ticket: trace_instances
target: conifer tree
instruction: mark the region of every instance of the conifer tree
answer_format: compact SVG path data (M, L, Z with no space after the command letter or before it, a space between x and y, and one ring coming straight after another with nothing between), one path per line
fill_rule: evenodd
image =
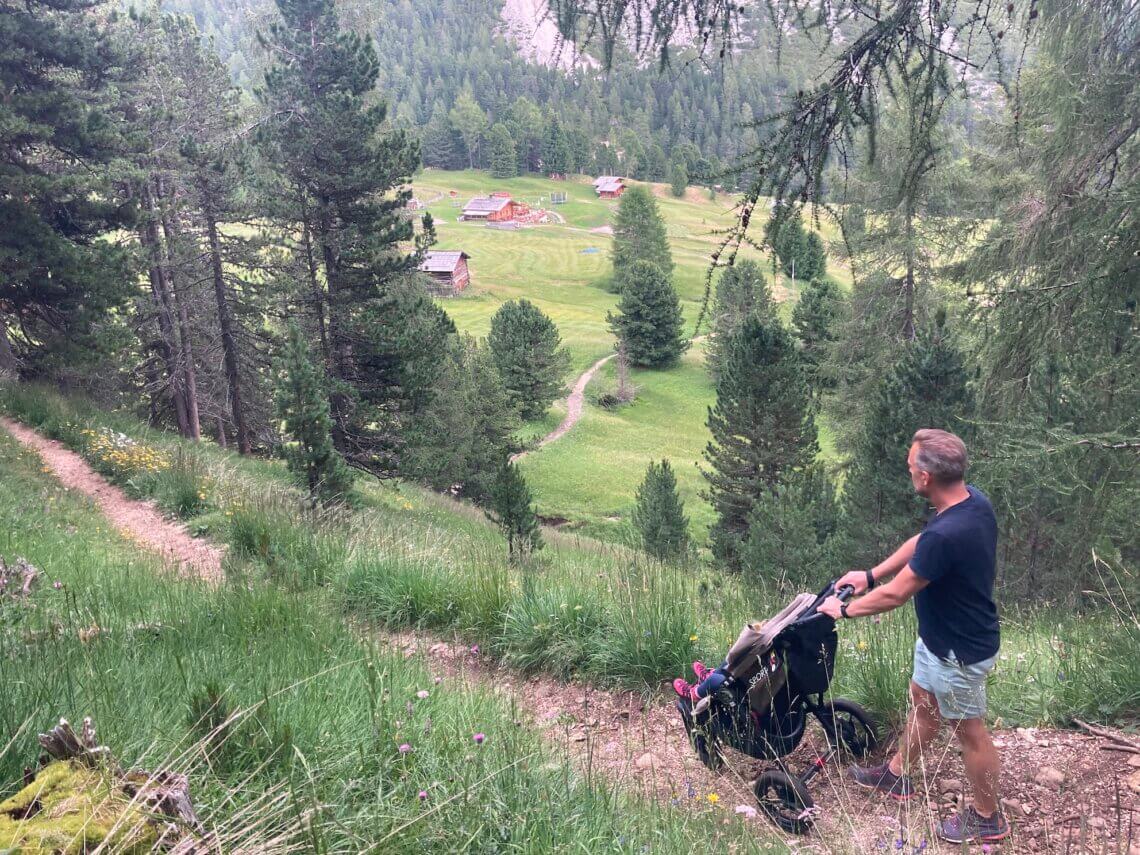
M495 123L487 134L488 161L492 176L496 178L511 178L517 176L519 167L516 146L509 130L503 123Z
M642 546L646 552L661 560L670 560L679 558L686 554L689 548L688 519L685 515L682 501L677 491L676 478L668 460L664 459L659 463L651 461L642 484L638 488L632 520L641 537Z
M799 279L809 281L826 276L826 261L827 255L822 239L816 231L809 231L806 236L804 257L802 261L803 271L797 273Z
M614 290L619 290L625 273L636 261L648 261L656 265L667 275L672 275L673 263L663 220L653 197L644 186L632 186L625 191L620 200L614 224L613 246Z
M802 291L792 314L792 326L801 345L800 353L813 394L818 395L834 386L834 380L823 369L838 337L838 328L846 303L838 285L831 279L824 277L811 280Z
M508 558L511 564L519 564L534 551L543 546L537 514L532 503L532 495L518 466L504 458L491 486L488 515L498 526L508 541Z
M467 154L469 168L476 168L482 140L488 124L487 115L469 90L464 90L459 96L449 113L449 119L462 138Z
M818 450L815 424L810 412L808 390L794 343L777 318L748 317L728 343L727 357L717 384L717 402L709 409L708 426L713 437L704 454L709 468L701 469L708 483L707 497L718 516L711 533L714 556L734 567L739 567L739 550L748 530L748 519L758 502L769 495L793 472L813 462Z
M119 345L103 322L125 303L135 287L123 246L98 237L128 225L136 211L111 181L114 171L107 167L128 153L127 123L117 116L121 91L134 75L130 55L106 21L107 12L84 0L30 0L26 3L5 3L0 10L0 200L0 374L49 374L66 366L74 379L87 355Z
M491 319L491 328L488 340L493 357L513 405L524 419L534 419L543 415L563 388L563 377L569 366L569 353L562 345L556 325L537 306L525 299L505 302Z
M727 353L727 344L746 318L753 315L765 315L771 311L771 295L759 264L751 260L745 260L725 269L718 280L715 290L712 312L712 327L710 339L706 347L706 365L714 381L718 378Z
M941 312L933 325L922 330L913 342L902 347L894 367L880 381L861 432L845 482L845 510L856 561L877 560L920 527L927 508L905 475L905 462L913 433L920 428L940 428L960 434L969 444L971 434L967 421L973 413L973 400L961 354L946 334Z
M290 323L277 369L276 410L282 423L286 461L290 470L307 489L311 498L327 503L344 500L351 491L352 475L333 445L325 376L314 361L301 332L295 324Z
M670 172L670 186L671 194L677 198L683 197L689 184L689 175L686 164L682 161L676 161L671 165Z
M799 281L807 281L822 276L826 269L826 253L821 238L814 232L805 231L798 211L785 207L777 211L767 228L766 237L774 252L784 273Z
M572 171L571 153L567 135L557 117L553 115L547 128L541 149L542 155L543 171L549 174L565 174Z
M661 368L673 364L690 345L683 335L683 322L679 298L669 276L657 265L647 261L637 261L623 274L619 314L608 314L607 319L611 329L624 347L631 364L644 367Z
M272 26L266 42L272 61L261 96L272 118L260 129L263 152L289 188L290 208L273 212L303 237L307 283L301 290L314 305L320 341L326 344L334 443L351 464L379 473L392 471L391 449L399 445L397 415L405 405L403 390L387 381L400 371L389 343L401 337L409 319L386 310L402 280L417 265L422 249L435 238L426 217L424 231L417 236L412 223L400 215L411 193L406 187L418 163L418 151L403 131L387 131L385 104L374 97L379 64L371 40L341 29L332 0L277 0L283 21Z
M838 509L834 487L824 473L815 465L805 470L791 472L770 492L761 496L747 518L747 532L741 548L740 559L742 572L761 582L787 582L797 590L805 586L814 586L833 576L838 569L837 562L843 557L836 532Z

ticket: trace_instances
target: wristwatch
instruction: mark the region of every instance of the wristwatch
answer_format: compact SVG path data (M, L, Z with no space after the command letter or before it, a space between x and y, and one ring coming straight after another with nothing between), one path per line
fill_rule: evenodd
M867 584L867 590L870 591L875 587L876 583L872 570L866 570Z
M845 620L849 617L847 613L848 602L842 602L840 610L841 615Z

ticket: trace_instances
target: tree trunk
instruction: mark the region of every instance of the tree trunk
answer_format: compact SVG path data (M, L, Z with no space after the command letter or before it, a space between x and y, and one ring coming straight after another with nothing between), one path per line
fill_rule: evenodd
M228 447L228 442L223 418L219 415L216 419L217 441L220 448L225 449Z
M206 208L203 213L209 243L210 263L223 350L224 366L227 380L229 401L236 432L239 454L248 455L252 449L248 428L245 420L244 405L241 389L241 379L238 352L233 332L233 318L226 292L216 220L212 210ZM224 445L224 432L219 418L219 435Z
M184 379L187 419L191 438L197 442L201 436L200 420L196 382L196 369L187 306L187 295L180 295L174 277L175 246L178 240L174 224L165 205L162 210L162 225L166 251L165 256L167 277L171 290L178 320L181 357L180 361ZM164 190L161 176L156 181L156 189L159 200L164 200Z
M338 263L334 249L330 242L332 228L326 213L322 213L317 220L316 242L319 246L324 267L328 308L327 319L329 359L328 366L332 387L329 397L332 420L331 433L335 449L347 458L351 457L348 447L348 399L343 387L349 376L348 365L350 357L349 346L343 326L338 301ZM327 213L327 204L323 209Z
M0 378L5 377L17 378L19 374L19 362L11 346L7 326L7 316L0 312Z
M180 435L189 436L189 423L184 397L182 393L176 355L178 351L171 314L156 220L157 214L153 195L147 181L144 188L144 200L147 216L140 233L140 242L146 247L148 256L148 274L156 309L156 315L160 333L159 350L167 370L167 384L173 405Z
M318 267L313 248L311 232L307 207L302 200L302 243L308 269L312 300L315 308L322 356L327 371L331 371L331 357L329 346L325 306L326 295L322 291L318 276Z
M915 336L914 308L915 296L915 276L914 272L915 260L914 211L911 196L908 194L905 204L905 257L906 269L903 283L904 291L904 303L903 336L908 341L914 340Z

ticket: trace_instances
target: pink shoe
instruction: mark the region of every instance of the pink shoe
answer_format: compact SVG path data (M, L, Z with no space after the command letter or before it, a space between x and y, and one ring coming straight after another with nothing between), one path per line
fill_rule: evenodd
M673 682L674 691L682 698L691 698L695 688L682 678L676 678Z
M712 670L706 666L699 660L692 663L692 668L697 678L698 683L704 681Z

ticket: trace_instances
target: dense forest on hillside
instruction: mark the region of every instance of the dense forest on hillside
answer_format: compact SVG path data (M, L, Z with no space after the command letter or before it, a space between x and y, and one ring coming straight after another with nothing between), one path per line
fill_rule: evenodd
M545 413L518 390L558 387L559 339L551 320L518 304L519 322L491 343L459 335L444 305L431 297L416 269L437 235L433 218L406 209L418 167L448 151L448 165L493 164L546 171L607 170L640 148L651 168L622 170L655 178L667 150L692 177L719 159L745 164L739 227L710 261L716 385L706 477L718 516L713 561L762 580L787 572L773 547L797 543L817 576L874 556L921 520L923 508L897 473L914 427L937 422L965 435L1002 516L1004 581L1013 597L1083 596L1107 563L1131 567L1140 546L1132 516L1138 481L1137 286L1137 36L1126 4L1031 3L975 25L1000 43L997 26L1020 29L1033 48L1008 75L1010 100L968 133L963 117L982 73L1002 77L997 47L964 61L945 45L965 38L951 9L928 21L907 6L830 47L840 58L822 85L808 80L819 42L807 41L778 72L763 30L735 43L732 64L693 65L677 55L661 72L638 66L619 43L609 77L531 68L494 34L494 4L339 8L329 0L279 0L276 12L252 15L259 38L214 8L193 11L222 37L211 44L191 19L151 9L123 14L75 3L4 6L1 68L12 96L1 104L0 369L92 395L192 438L286 458L318 502L352 501L347 467L381 477L397 475L488 505L502 494L521 419ZM626 361L666 371L686 349L664 226L650 213L630 219L654 232L613 287L622 293L612 325ZM813 270L788 329L754 271L721 289L734 245L772 245L787 269ZM828 281L817 217L839 221L854 284L849 294ZM786 109L751 138L734 129L741 119ZM819 422L836 433L837 458L818 459ZM541 346L549 377L517 377Z

